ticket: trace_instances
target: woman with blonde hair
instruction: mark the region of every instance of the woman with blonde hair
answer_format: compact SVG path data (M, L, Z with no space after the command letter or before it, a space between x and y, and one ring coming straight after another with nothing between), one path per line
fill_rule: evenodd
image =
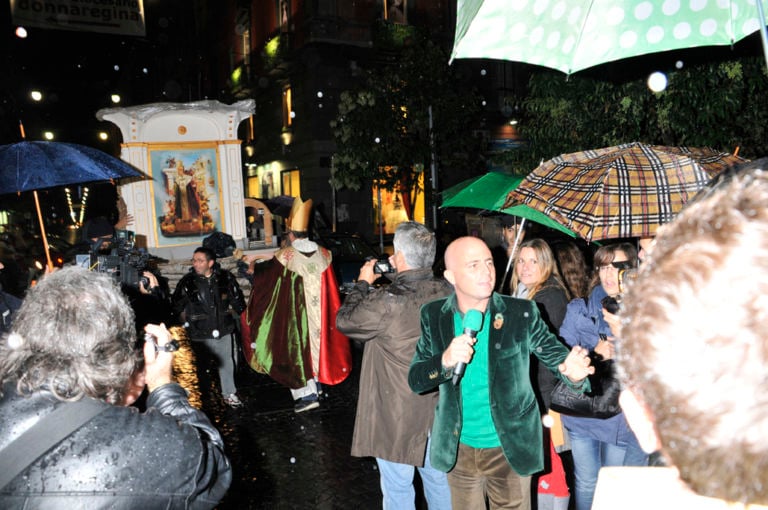
M552 332L557 333L563 321L570 295L562 280L552 251L547 243L542 239L534 238L521 244L515 261L515 270L511 280L512 295L519 298L536 300L542 316ZM551 472L538 477L537 484L538 510L564 510L568 508L569 496L562 461L554 448L553 440L549 439ZM557 380L554 374L540 362L532 366L532 377L542 414L550 427L556 421L549 412L550 396ZM562 430L559 426L551 430L551 436L562 437Z

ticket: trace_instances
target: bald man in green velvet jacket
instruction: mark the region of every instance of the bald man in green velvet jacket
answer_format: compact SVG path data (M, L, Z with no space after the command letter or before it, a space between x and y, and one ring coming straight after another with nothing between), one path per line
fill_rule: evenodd
M409 372L409 385L414 392L421 393L439 388L439 399L431 436L432 445L430 459L433 467L448 472L453 508L485 508L486 496L492 508L510 508L529 509L531 505L531 476L544 468L544 452L540 414L530 379L529 364L532 353L563 380L577 389L588 390L587 375L595 370L589 365L588 351L576 346L570 352L550 331L533 301L517 299L494 293L495 273L491 252L482 240L472 237L462 237L451 243L445 253L445 277L455 287L452 296L425 304L421 310L422 333ZM468 310L477 310L484 317L475 339L464 333L463 319ZM464 375L454 384L454 369L458 363L466 364Z

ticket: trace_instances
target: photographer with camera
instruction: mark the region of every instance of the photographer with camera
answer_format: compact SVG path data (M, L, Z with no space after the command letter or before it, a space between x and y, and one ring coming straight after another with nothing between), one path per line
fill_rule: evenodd
M630 242L601 246L593 256L595 271L592 282L593 288L587 300L579 298L569 302L559 335L571 346L579 346L589 349L593 356L596 367L596 376L590 380L594 389L617 387L612 358L615 350L614 339L610 328L604 317L604 308L617 313L620 299L620 272L637 267L637 251ZM647 456L641 449L618 404L618 391L606 391L611 401L601 400L594 416L570 415L566 410L560 409L563 423L568 432L571 443L575 474L575 495L576 510L590 510L599 471L602 466L642 466L647 464Z
M386 260L371 259L362 266L356 283L337 314L336 323L338 329L351 338L365 343L359 386L358 404L353 436L351 454L357 457L374 456L379 467L384 508L401 509L415 508L414 469L419 469L429 509L450 509L450 493L445 473L432 468L429 461L428 440L438 396L436 391L422 395L412 393L408 385L408 371L420 333L420 306L427 302L451 294L452 288L445 279L434 277L432 270L436 249L436 236L421 223L405 222L397 226L394 236L394 254L389 258L391 269ZM372 284L382 272L395 271L394 281L387 287L373 288Z
M49 508L127 509L132 508L197 509L214 508L231 483L231 466L224 453L221 435L202 412L190 406L184 388L172 382L173 352L179 347L164 325L150 324L144 329L149 338L138 350L133 311L112 277L72 265L50 274L29 290L8 334L0 336L0 509ZM127 406L138 393L134 389L137 382L149 390L145 414Z

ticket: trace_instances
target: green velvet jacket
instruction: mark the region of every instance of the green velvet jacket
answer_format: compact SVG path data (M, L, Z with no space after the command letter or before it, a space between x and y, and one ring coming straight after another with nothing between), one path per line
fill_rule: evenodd
M559 372L558 368L570 351L551 331L542 319L534 301L518 299L494 293L489 301L491 323L488 338L490 397L492 418L505 456L511 467L521 476L528 476L543 470L544 464L541 416L530 379L530 355L535 355L560 378L575 387ZM455 336L454 323L454 311L458 309L455 294L448 297L427 303L421 309L421 333L409 372L409 385L414 392L423 393L439 386L439 399L431 435L431 463L437 469L448 473L455 465L462 426L462 407L460 385L454 386L451 381L452 369L443 369L441 360L442 354ZM588 390L586 382L577 389Z

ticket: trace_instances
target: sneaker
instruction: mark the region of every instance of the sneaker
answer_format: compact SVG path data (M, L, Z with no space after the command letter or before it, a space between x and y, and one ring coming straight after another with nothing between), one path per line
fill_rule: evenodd
M235 393L232 393L224 398L224 402L231 408L238 408L243 407L243 403Z
M320 384L322 383L317 382L316 384L317 390L318 399L320 400L324 400L328 398L328 394L324 387Z
M313 394L301 398L296 401L294 412L299 413L313 409L318 408L320 405L317 394Z

